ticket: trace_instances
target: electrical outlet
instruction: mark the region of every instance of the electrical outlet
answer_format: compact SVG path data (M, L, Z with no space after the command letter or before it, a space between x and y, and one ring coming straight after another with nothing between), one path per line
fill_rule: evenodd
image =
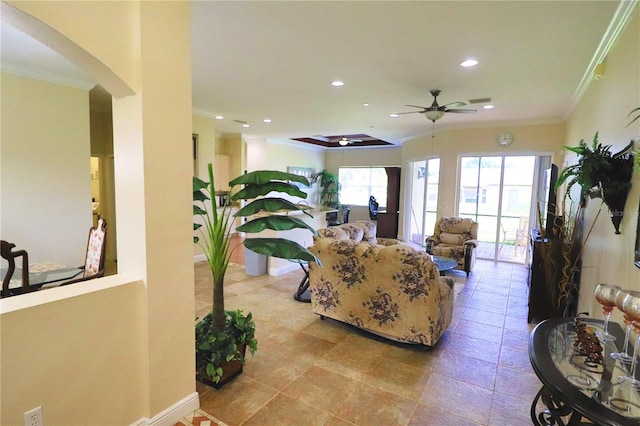
M25 426L43 426L42 406L39 406L35 408L24 413Z

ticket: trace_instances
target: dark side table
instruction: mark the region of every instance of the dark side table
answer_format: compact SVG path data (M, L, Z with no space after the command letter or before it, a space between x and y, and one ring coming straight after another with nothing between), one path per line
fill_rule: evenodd
M619 384L616 377L628 375L628 367L610 357L611 352L619 352L624 343L624 334L620 326L613 322L609 322L609 333L616 335L616 341L603 344L603 363L591 363L586 360L586 356L579 354L575 348L576 334L573 330L573 318L554 318L539 323L530 335L529 346L530 361L534 371L543 384L531 406L531 418L534 425L565 425L638 426L640 422L640 394L628 386ZM586 325L600 331L603 329L603 321L583 318ZM541 409L540 401L546 407Z

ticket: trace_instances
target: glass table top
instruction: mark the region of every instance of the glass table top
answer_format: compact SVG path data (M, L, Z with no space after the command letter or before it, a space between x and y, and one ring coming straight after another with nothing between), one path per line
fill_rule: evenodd
M455 268L458 264L456 260L452 258L444 257L442 256L432 255L433 262L437 265L439 271L444 271L449 270Z
M612 358L611 353L620 351L624 344L623 335L618 335L617 341L608 341L603 344L600 338L600 343L603 348L601 363L591 362L587 359L587 355L581 355L576 346L577 335L574 330L573 321L569 321L557 325L550 329L548 337L548 348L551 359L558 371L566 380L594 403L604 406L626 418L640 420L640 393L626 385L619 383L618 377L628 376L630 366ZM583 322L595 332L603 331L603 322L587 321ZM632 331L630 339L635 340L635 335ZM634 350L630 343L629 350Z

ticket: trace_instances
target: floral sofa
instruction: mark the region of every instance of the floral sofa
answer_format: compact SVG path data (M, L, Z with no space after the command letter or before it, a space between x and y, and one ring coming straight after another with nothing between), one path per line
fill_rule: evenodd
M426 251L433 255L446 257L455 259L458 264L455 269L466 271L467 277L472 270L476 260L476 248L478 245L477 237L478 233L478 223L469 218L453 217L442 217L437 221L434 231L434 235L426 238Z
M375 222L362 221L319 230L311 250L318 258L323 266L311 262L309 270L312 310L322 318L329 317L396 341L433 346L451 323L453 307L453 279L439 276L439 272L428 253L417 250L396 240L375 238Z

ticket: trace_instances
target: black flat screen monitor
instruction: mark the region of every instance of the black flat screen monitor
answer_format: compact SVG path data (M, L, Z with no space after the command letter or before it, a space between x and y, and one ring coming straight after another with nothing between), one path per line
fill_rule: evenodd
M540 225L545 231L546 238L551 238L555 235L554 228L558 226L557 219L556 210L557 194L555 188L555 184L557 180L558 172L558 167L553 163L550 168L544 170L543 181L543 185L540 196L541 202L540 208L542 222Z

